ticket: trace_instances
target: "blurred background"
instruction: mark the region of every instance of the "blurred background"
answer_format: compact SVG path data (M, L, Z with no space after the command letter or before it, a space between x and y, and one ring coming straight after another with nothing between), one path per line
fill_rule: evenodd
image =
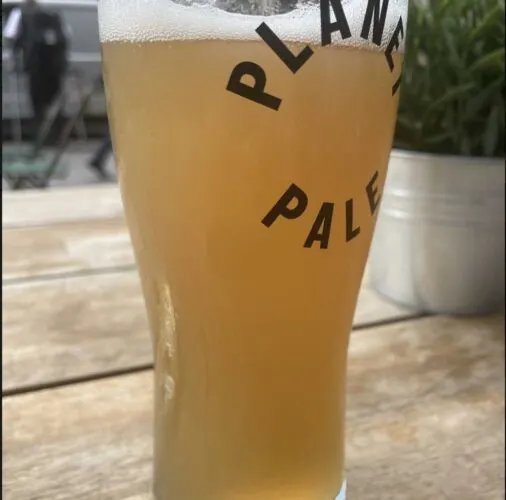
M410 9L407 48L399 114L394 147L404 149L433 153L483 157L504 157L504 0L412 0ZM59 14L68 29L68 64L61 92L64 102L53 127L45 141L45 145L54 145L65 119L76 114L89 88L101 73L101 62L97 18L97 0L40 0L38 4ZM2 41L2 122L3 144L11 144L17 140L28 140L28 132L33 113L30 103L26 73L14 70L9 62L12 53L5 35L5 28L10 15L23 4L23 0L3 0L2 5L2 27L4 34ZM76 177L78 170L85 171L82 164L84 158L108 132L104 91L100 87L94 90L71 134L73 141L68 148L78 156L72 159L67 183L91 181L97 176L83 174L82 179ZM114 180L114 168L108 168L107 172ZM54 185L62 185L62 179L55 179Z
M65 24L68 34L68 64L61 91L61 96L64 101L44 141L44 146L54 149L58 145L58 141L67 120L78 113L83 100L88 99L82 115L73 128L60 165L66 165L48 182L52 186L67 186L109 181L115 181L114 162L111 154L104 159L104 168L106 175L98 175L95 169L89 168L89 164L108 131L105 97L102 86L96 86L89 97L90 89L101 75L101 62L97 12L98 0L42 0L37 3L45 10L56 12ZM27 143L30 139L30 129L33 118L33 110L30 102L28 78L24 71L15 71L11 63L12 53L5 31L10 15L24 4L23 0L11 1L2 1L2 121L3 145L8 149L16 149L19 142ZM11 188L3 177L3 189ZM25 187L34 187L28 183Z

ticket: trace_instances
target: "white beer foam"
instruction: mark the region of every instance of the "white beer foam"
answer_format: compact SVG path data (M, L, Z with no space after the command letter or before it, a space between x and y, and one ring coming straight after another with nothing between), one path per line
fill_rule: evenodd
M168 0L99 0L99 11L100 37L102 42L127 42L140 43L166 41L213 40L261 40L255 30L263 20L284 42L298 42L313 45L321 45L321 27L319 2L315 5L298 8L288 13L268 16L239 14L228 12L213 6L213 0L201 0L190 7ZM402 14L404 33L406 29L408 0L390 0L387 13L381 48L360 37L364 19L368 0L341 0L352 36L343 41L340 32L332 33L332 44L385 50L400 18ZM404 42L402 38L398 51L404 51ZM335 20L331 7L331 23ZM372 26L369 38L372 38Z

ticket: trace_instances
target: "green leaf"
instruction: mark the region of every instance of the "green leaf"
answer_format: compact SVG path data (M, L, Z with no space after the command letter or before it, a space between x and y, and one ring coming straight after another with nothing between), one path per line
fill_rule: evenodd
M491 111L488 118L485 130L483 137L483 148L485 156L493 156L498 141L499 125L498 107L494 106Z
M492 99L495 95L500 93L501 89L504 85L504 78L499 78L486 87L480 90L477 94L472 96L466 103L465 108L463 114L463 119L469 119L473 117L485 106L488 101Z
M502 131L501 137L504 139L505 119L504 98L500 95L499 94L498 101L498 108L499 126Z
M505 48L503 47L487 54L479 59L473 63L469 69L471 73L490 69L501 70L501 68L504 73L504 66Z
M472 145L471 147L471 142L468 136L464 135L461 135L460 140L460 153L467 156L471 155Z
M460 53L457 49L455 41L453 34L446 30L442 30L442 35L446 43L446 46L448 50L448 62L452 64L456 68L461 69L464 65L462 58L463 54Z
M408 130L417 132L420 131L421 127L420 123L414 120L409 120L402 116L399 116L397 122L399 125Z
M433 102L426 111L425 115L429 114L436 109L441 107L446 104L457 100L462 97L465 96L474 89L476 84L474 82L470 82L450 89L441 97Z
M472 32L469 38L469 42L472 43L484 36L488 30L498 23L498 22L503 16L504 9L504 5L499 4L490 11L487 15L476 27Z
M504 154L505 144L504 89L505 85L504 48L505 29L504 16L504 0L422 0L411 0L406 35L406 50L403 72L403 88L400 94L396 140L415 148L430 152L479 155L491 152L495 155ZM420 65L420 54L424 55L424 64Z
M429 136L424 139L426 143L431 144L439 144L443 142L451 139L451 134L447 132L431 136Z

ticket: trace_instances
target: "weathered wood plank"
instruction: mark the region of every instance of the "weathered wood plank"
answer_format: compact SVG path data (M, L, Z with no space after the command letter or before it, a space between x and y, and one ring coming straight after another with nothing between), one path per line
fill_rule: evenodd
M2 214L2 227L5 228L53 224L75 221L115 218L123 218L123 207L119 190L117 186L100 186L56 189L52 189L44 191L2 192L3 209Z
M350 347L347 428L347 455L349 498L363 500L423 500L446 499L473 500L498 500L504 496L505 463L504 394L504 317L493 317L471 320L436 317L363 330L353 335ZM143 373L75 385L3 399L3 492L7 500L90 500L147 500L151 474L152 373Z
M436 317L363 331L352 337L348 375L349 411L348 449L350 472L350 497L362 500L430 500L434 499L499 500L504 494L505 463L504 394L504 319L501 315L487 318L459 319Z
M108 499L121 500L139 493L147 492L151 465L151 375L149 371L139 375L107 379L102 382L78 384L63 389L43 391L15 397L3 398L4 478L2 488L4 497L13 500L73 500Z
M70 273L91 272L98 269L120 267L134 264L133 252L127 228L123 219L106 219L56 225L11 229L3 232L2 259L2 281L6 281Z
M7 285L3 287L3 314L2 321L3 353L2 357L3 391L10 391L32 386L50 384L76 378L92 376L149 364L152 358L146 315L137 270L49 280L34 281ZM364 285L360 294L354 322L356 327L380 321L410 317L411 312L388 303ZM125 256L120 244L117 255Z
M149 363L152 357L145 310L136 271L70 278L12 285L3 288L3 343L2 366L4 391L27 386L44 384L113 371Z

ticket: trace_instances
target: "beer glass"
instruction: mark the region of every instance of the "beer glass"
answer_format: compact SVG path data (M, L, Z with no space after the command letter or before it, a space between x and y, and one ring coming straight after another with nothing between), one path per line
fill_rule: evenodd
M345 402L347 349L352 322L383 187L395 123L406 28L407 0L178 0L100 0L99 17L108 110L124 207L145 297L154 354L154 497L158 500L340 500L345 498Z

